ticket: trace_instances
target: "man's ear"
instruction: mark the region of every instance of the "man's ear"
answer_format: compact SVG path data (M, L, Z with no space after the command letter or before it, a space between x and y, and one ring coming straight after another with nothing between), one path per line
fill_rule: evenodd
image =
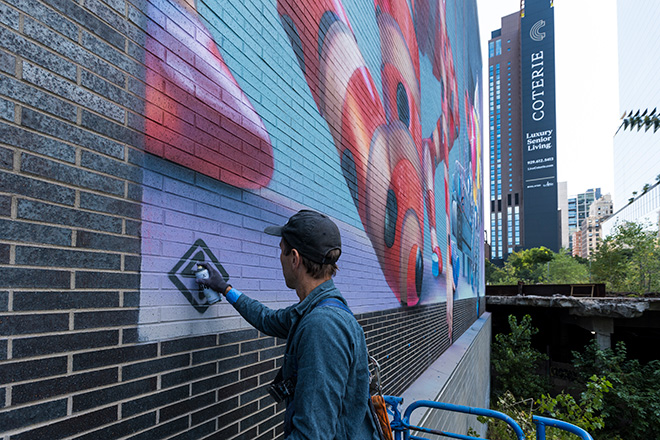
M302 263L301 256L298 252L295 248L291 250L292 262L292 264L293 268L297 268L299 264L301 264Z

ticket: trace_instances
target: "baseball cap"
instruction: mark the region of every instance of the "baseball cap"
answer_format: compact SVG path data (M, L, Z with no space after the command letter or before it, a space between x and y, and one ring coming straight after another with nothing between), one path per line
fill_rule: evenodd
M283 237L286 241L302 255L315 263L324 264L334 263L335 261L326 260L329 252L336 249L341 250L341 239L339 230L335 223L327 216L318 212L310 210L302 210L292 216L284 226L270 226L265 228L264 232L270 235Z

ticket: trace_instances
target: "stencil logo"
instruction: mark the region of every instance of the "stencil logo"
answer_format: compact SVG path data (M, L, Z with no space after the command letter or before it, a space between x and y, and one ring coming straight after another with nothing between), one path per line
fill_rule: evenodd
M530 36L532 40L539 42L543 40L545 38L546 34L545 32L541 32L541 30L546 24L544 20L539 20L531 27L530 32Z
M168 275L170 280L190 303L199 313L204 313L209 306L204 295L194 280L194 273L197 263L205 261L211 263L215 268L223 276L225 280L229 280L229 275L216 258L202 239L198 239L172 269Z

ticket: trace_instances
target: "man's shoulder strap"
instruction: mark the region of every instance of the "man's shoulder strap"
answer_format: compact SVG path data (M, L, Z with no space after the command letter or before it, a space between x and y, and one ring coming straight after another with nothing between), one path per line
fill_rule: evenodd
M316 306L317 307L334 307L339 308L353 315L352 310L351 312L350 308L341 301L335 298L328 298L319 302Z

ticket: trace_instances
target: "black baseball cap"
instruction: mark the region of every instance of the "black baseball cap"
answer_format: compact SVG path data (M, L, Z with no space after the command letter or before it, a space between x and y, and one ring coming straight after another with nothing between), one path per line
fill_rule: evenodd
M264 232L270 235L279 236L283 238L295 249L303 256L316 263L323 264L328 264L336 262L327 260L328 253L333 250L339 249L341 253L341 239L339 230L335 223L327 216L318 212L310 210L302 210L292 216L284 226L270 226L265 228Z

